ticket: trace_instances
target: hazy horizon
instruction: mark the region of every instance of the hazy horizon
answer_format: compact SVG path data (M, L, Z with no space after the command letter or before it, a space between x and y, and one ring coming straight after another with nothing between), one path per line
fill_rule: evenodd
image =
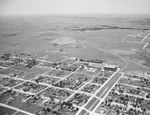
M0 15L70 15L70 14L74 15L97 14L121 14L150 14L150 0L43 0L10 0L0 0Z

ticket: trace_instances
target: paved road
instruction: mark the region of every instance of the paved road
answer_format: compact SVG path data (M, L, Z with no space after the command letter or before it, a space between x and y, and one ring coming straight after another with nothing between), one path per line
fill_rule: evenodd
M5 104L0 103L0 106L6 107L20 112L24 113L28 115L36 115L31 113L30 113L26 111L22 110L19 109Z
M96 95L98 97L102 99L103 97L104 99L104 97L107 93L117 81L121 76L121 73L117 73L106 83Z
M87 103L89 104L86 104L85 108L89 110L93 104L97 101L99 100L95 97L94 97Z
M146 39L150 34L150 33L148 33L141 42L141 43L145 41Z

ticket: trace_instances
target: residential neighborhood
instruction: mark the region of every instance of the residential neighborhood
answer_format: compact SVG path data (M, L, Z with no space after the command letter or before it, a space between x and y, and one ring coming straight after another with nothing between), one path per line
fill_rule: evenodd
M5 54L4 56L1 56L1 68L3 68L0 72L0 105L23 113L29 115L68 115L80 115L84 113L83 115L96 115L100 114L109 115L118 115L122 113L125 115L136 113L138 115L146 115L150 114L150 99L149 101L150 95L150 73L128 72L129 73L119 72L120 68L116 65L110 65L103 61L91 60L85 59L67 58L58 63L59 62L51 62L29 58L21 58L14 55L13 54L9 55ZM17 59L22 61L19 63L15 63ZM36 68L39 71L36 74Z

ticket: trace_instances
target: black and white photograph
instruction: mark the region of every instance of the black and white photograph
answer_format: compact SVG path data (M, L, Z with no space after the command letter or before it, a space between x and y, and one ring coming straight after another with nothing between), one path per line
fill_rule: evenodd
M150 0L0 0L0 115L150 115Z

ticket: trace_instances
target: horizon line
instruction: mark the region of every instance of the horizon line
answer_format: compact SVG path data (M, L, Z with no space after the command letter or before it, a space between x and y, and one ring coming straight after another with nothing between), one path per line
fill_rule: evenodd
M71 15L69 16L74 15L81 15L79 16L84 15L82 16L87 15L150 15L150 13L66 13L62 14L58 13L59 14L55 13L57 14L52 13L50 14L0 14L0 16L49 16L47 15L51 16L49 15L58 16L67 16Z

